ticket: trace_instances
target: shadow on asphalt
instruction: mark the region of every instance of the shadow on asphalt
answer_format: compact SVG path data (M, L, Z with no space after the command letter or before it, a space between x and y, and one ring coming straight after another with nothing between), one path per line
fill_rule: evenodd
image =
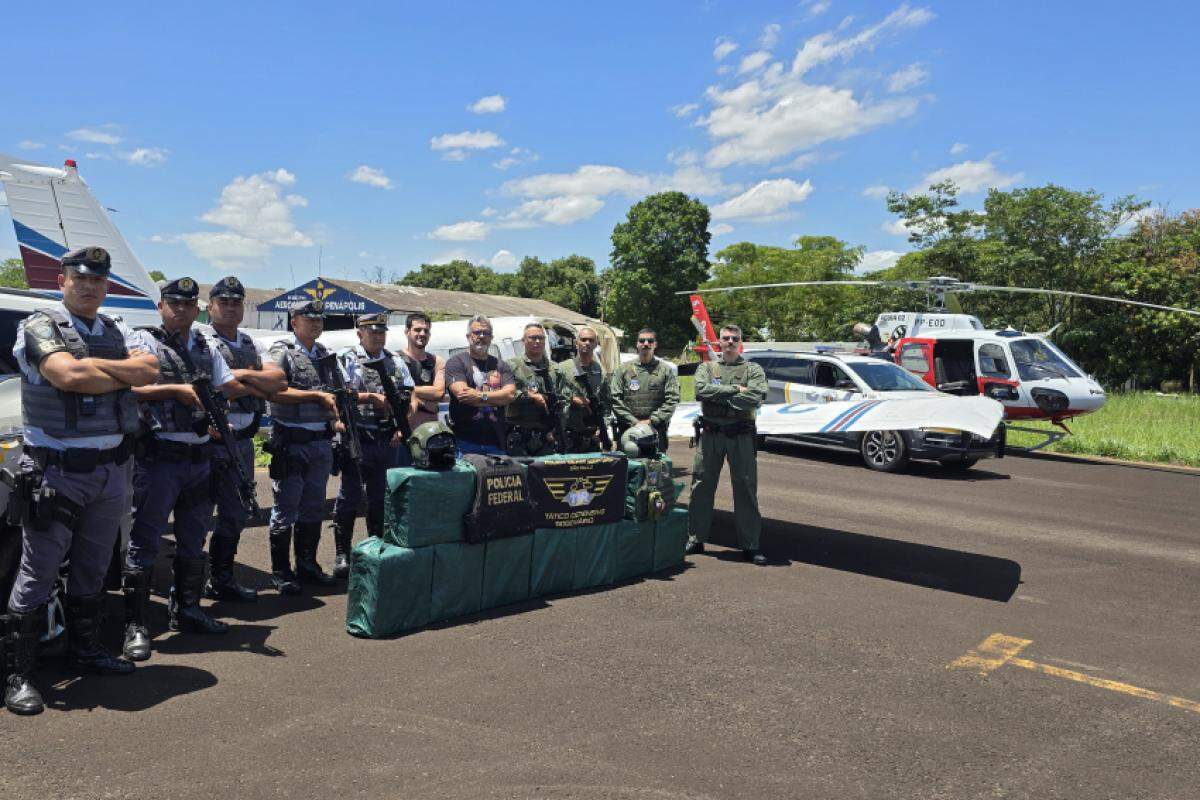
M763 553L775 564L798 562L1001 602L1010 600L1021 582L1021 564L1008 559L802 524L778 519L763 518L762 545ZM714 544L736 548L735 522L731 511L716 510L711 538ZM740 560L741 553L724 553L722 557Z
M40 682L46 707L58 710L90 710L98 708L132 712L142 711L177 697L213 687L218 683L216 676L206 670L187 666L150 663L138 667L133 674L122 676L81 676L76 672L67 671L55 672L47 671Z
M835 464L860 467L868 474L884 477L888 473L873 473L863 465L861 456L857 452L828 448L775 438L771 438L759 451L767 453ZM899 474L932 479L967 482L1012 479L1009 475L988 470L986 466L992 459L983 459L972 469L958 470L947 468L934 461L911 461Z

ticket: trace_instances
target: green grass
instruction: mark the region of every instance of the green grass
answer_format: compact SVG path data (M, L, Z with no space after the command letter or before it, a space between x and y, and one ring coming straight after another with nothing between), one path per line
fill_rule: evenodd
M1072 434L1041 451L1103 456L1125 460L1173 464L1200 467L1200 395L1159 396L1153 393L1109 394L1106 405L1099 411L1067 422ZM1034 434L1010 432L1007 441L1014 446L1031 446L1042 438ZM680 376L681 402L694 401L694 377ZM1053 426L1043 423L1024 423L1029 427L1053 430Z
M1161 396L1151 393L1109 394L1107 404L1099 411L1066 423L1073 433L1043 451L1088 455L1096 455L1126 460L1176 464L1200 467L1200 395ZM1013 445L1031 445L1039 439L1036 435L1010 432L1008 442ZM1051 429L1047 424L1031 424L1028 426Z

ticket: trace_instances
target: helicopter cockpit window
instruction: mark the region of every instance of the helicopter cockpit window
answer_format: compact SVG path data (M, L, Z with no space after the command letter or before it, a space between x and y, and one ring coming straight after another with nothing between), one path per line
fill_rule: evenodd
M903 349L900 360L900 365L910 372L922 375L926 374L929 370L929 365L925 346L921 344L909 344Z
M982 344L979 350L979 362L981 376L1011 379L1011 371L1003 347L997 344Z
M1041 339L1030 338L1014 340L1009 344L1021 380L1049 380L1082 377L1078 370L1063 356Z

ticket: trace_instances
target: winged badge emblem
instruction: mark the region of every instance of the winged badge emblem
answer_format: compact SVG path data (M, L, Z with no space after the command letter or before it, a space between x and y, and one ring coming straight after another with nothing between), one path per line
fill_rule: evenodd
M603 494L613 480L613 476L600 476L593 478L564 478L542 479L554 500L565 502L571 508L576 508L589 505L596 498Z

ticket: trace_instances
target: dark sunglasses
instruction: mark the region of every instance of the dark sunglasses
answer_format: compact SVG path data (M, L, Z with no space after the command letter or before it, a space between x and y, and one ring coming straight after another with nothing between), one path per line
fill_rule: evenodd
M652 338L639 338L637 343L647 343L652 344L656 343L656 340Z
M739 336L722 336L720 340L725 341L733 342L740 341L741 337Z

